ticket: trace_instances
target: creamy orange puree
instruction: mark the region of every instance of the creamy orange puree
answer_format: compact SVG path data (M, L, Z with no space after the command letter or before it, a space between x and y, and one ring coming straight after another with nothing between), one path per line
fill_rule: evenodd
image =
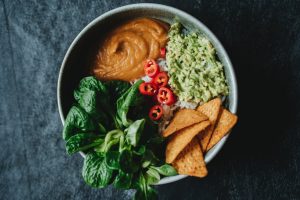
M168 25L158 20L147 18L138 18L121 25L108 34L101 46L97 55L95 63L93 67L93 72L95 76L102 80L119 80L130 81L139 78L144 75L143 66L145 60L149 58L156 59L160 56L160 49L166 46L167 38L167 34L169 27Z

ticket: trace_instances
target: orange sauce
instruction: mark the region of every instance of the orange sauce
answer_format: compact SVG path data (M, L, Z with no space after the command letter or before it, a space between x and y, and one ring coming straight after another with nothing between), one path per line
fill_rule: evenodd
M155 59L159 58L161 48L166 46L167 40L167 35L169 27L166 23L150 18L139 18L127 22L118 27L108 34L104 40L97 54L93 69L93 74L98 78L102 80L116 80L131 81L144 76L143 66L146 59L150 58Z

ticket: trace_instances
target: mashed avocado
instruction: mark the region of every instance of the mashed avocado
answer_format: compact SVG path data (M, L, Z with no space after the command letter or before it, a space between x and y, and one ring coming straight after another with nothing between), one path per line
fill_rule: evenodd
M179 100L197 103L202 102L206 102L215 97L222 95L228 95L228 88L224 73L222 64L217 59L215 50L210 41L203 36L197 33L184 33L181 23L174 23L171 27L168 34L169 40L167 47L166 61L167 61L168 72L170 77L169 83L174 92L179 98Z

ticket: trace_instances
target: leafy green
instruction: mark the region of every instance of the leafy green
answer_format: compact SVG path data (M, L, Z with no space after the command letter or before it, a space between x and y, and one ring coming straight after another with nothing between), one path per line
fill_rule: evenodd
M65 121L63 132L63 140L67 140L78 132L91 132L95 131L96 132L104 133L106 132L105 128L100 124L102 123L95 123L93 119L81 108L78 106L72 106L72 107L69 112Z
M119 143L121 139L124 134L123 131L116 129L111 131L106 134L104 141L102 144L95 148L95 151L98 152L105 153L109 151L112 146Z
M132 183L133 175L132 173L125 173L121 170L119 170L118 174L115 179L113 185L117 188L124 189L128 189L130 188Z
M88 113L92 115L97 115L99 110L105 111L108 113L112 112L109 110L110 106L110 97L109 92L105 85L100 81L95 78L90 76L82 79L79 84L78 89L74 91L74 97L82 108Z
M106 164L110 169L117 170L120 168L119 159L119 155L121 154L117 151L108 151L105 155L105 160Z
M82 173L82 175L86 183L93 187L100 188L102 188L108 185L112 180L111 180L113 176L113 170L107 167L106 163L102 154L98 154L98 153L93 152L87 154L85 159L84 162Z
M134 197L135 200L152 200L157 199L158 196L156 191L147 183L147 181L142 173L140 173L138 180L138 187Z
M146 171L145 178L148 184L154 184L158 183L160 179L160 175L159 175L158 171L154 170L156 169L150 168Z
M149 185L156 184L162 176L170 176L176 174L176 170L169 165L164 165L163 150L159 149L163 144L163 138L157 132L157 125L152 122L147 115L150 105L145 97L138 92L138 88L142 81L138 81L131 87L129 83L121 81L114 81L102 82L93 77L86 77L80 81L78 88L74 92L74 97L77 102L70 110L66 119L62 137L66 140L66 149L68 154L72 154L83 150L86 154L82 171L83 178L87 184L97 188L102 188L112 183L116 188L129 189L136 189L135 199L157 199L157 192Z
M100 136L93 133L77 133L77 134L72 136L67 140L66 145L66 150L69 155L73 154L80 151L84 151L101 144L105 141L104 140L103 136Z
M83 93L79 99L78 102L81 107L89 114L95 115L97 110L97 96L96 98L97 92L95 91L90 90L83 92Z
M93 76L89 76L82 79L79 84L78 89L74 91L74 96L75 100L79 101L82 97L84 93L84 92L89 91L96 91L101 93L102 94L109 96L109 93L106 87L102 82L98 80L94 77Z
M114 110L111 106L111 100L109 92L105 84L98 80L94 77L90 76L90 77L83 78L80 82L78 87L79 88L74 91L74 97L80 106L97 121L101 121L106 126L109 128L113 128L116 123L114 115Z
M120 127L128 127L132 122L129 118L128 120L127 114L129 110L130 106L134 106L136 103L138 99L135 97L137 97L139 85L144 81L140 80L139 80L126 91L117 101L117 110L116 119Z
M142 162L142 166L143 168L147 168L148 166L157 164L159 161L159 160L154 154L151 150L147 149L146 150L144 154L143 153Z
M177 173L175 169L170 165L166 164L163 165L159 167L156 167L152 166L149 168L154 169L159 173L165 176L172 176L177 175Z
M150 138L147 142L148 145L151 145L160 144L165 140L161 135L157 135L157 136Z
M139 156L141 156L145 154L146 150L146 149L145 145L141 145L137 150L133 150L133 153Z
M130 83L123 81L116 80L112 81L108 81L103 84L108 88L111 98L113 101L114 102L122 95L131 87Z
M119 162L120 166L120 168L123 172L128 173L133 173L138 171L139 167L138 162L135 158L133 153L132 152L132 151L125 149L120 154Z
M128 143L133 146L136 147L139 141L144 128L145 123L145 119L140 119L142 120L137 120L130 125L125 131L126 135L125 138Z

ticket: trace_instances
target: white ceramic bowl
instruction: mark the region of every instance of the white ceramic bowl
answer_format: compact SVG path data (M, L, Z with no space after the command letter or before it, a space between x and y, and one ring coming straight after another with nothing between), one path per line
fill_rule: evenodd
M197 31L203 34L211 41L215 48L220 61L221 61L224 66L225 74L230 90L229 96L227 98L226 102L228 109L233 113L237 113L238 93L236 79L233 67L229 58L224 48L215 35L202 23L197 19L190 15L178 9L168 6L158 4L142 3L140 4L134 4L120 7L105 13L92 21L79 33L70 46L64 58L59 74L57 93L58 105L60 116L63 124L68 111L73 103L73 91L83 77L87 76L91 53L96 47L97 42L105 32L109 30L111 26L132 18L141 17L150 17L159 19L169 23L171 23L177 20L190 30ZM220 141L206 154L205 159L206 163L211 161L221 149L228 137L228 135ZM176 176L163 178L158 184L164 184L174 182L186 177L185 175L178 175ZM82 152L81 156L85 156Z

